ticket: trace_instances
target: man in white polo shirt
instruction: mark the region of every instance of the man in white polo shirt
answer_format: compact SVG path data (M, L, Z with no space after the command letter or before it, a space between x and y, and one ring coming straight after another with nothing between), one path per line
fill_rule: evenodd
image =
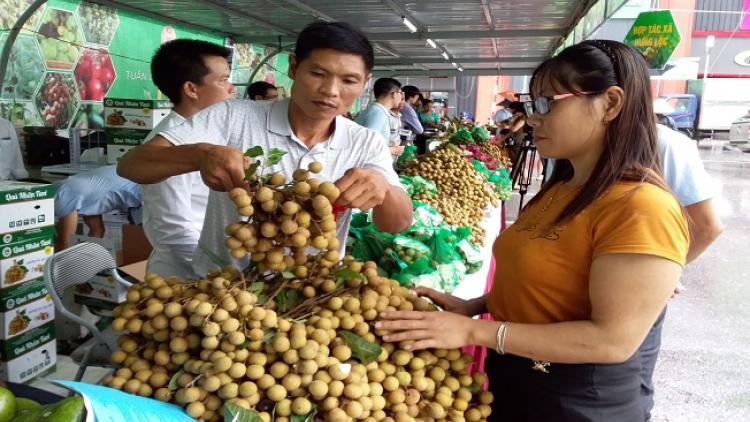
M356 119L357 123L363 126L379 132L387 141L390 141L391 135L391 110L398 107L403 99L403 95L400 82L395 79L389 78L381 78L374 82L373 91L375 101L358 115Z
M245 185L244 174L251 162L243 152L254 146L283 149L288 153L270 171L280 171L290 178L295 169L304 168L312 161L322 161L324 170L320 175L321 179L335 182L341 193L336 205L350 209L338 216L337 236L343 246L351 218L351 208L374 211L372 217L376 227L384 232L399 233L411 225L413 214L412 203L400 185L382 135L358 125L342 116L360 95L371 75L374 59L373 47L360 31L343 22L311 24L300 33L294 55L290 56L289 75L293 82L290 99L274 103L234 100L220 102L195 115L184 124L162 133L147 144L134 149L121 159L117 169L121 175L138 183L157 183L175 175L199 170L204 181L211 189L206 217L198 249L193 260L193 268L199 275L228 263L244 269L248 261L232 259L224 244L226 226L238 218L235 206L224 192Z
M197 171L171 177L160 183L141 185L144 211L143 220L144 231L153 249L147 263L147 272L158 274L163 277L176 276L186 279L200 277L192 270L192 259L198 244L205 217L209 191ZM205 108L218 102L235 98L236 88L230 83L230 67L227 60L232 51L222 46L201 40L177 39L163 44L154 55L151 65L154 84L173 102L173 108L170 114L156 126L148 136L147 141L168 128L175 127Z

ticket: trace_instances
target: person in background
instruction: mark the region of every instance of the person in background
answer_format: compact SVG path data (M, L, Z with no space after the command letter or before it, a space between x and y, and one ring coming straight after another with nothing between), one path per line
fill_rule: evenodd
M0 180L17 180L29 178L29 173L25 168L19 142L15 128L11 122L5 119L0 117Z
M653 104L655 114L657 119L657 123L662 125L674 131L679 131L673 118L667 115L674 112L674 108L669 105L665 99L660 98L655 100Z
M686 261L690 236L685 212L660 175L657 135L653 117L649 67L638 51L616 41L592 40L573 45L538 66L529 83L533 101L526 103L535 143L541 155L557 160L551 178L522 210L517 221L496 239L493 250L497 265L490 293L469 301L421 287L416 292L433 300L444 312L403 311L382 313L374 328L390 332L383 339L389 342L409 341L409 350L458 348L476 344L495 351L488 354L485 366L494 400L488 422L514 421L535 422L630 422L644 420L640 389L641 355L636 352L673 293ZM487 311L494 317L492 321L471 318Z
M512 112L508 108L511 103L512 102L506 99L496 105L499 107L493 117L493 122L499 127L501 123L507 121L513 117Z
M690 223L690 244L687 255L688 264L702 254L723 232L723 226L714 207L712 199L715 194L715 189L711 178L705 170L695 142L686 136L661 124L657 124L658 146L664 179L687 213ZM657 319L639 350L641 357L641 394L646 422L651 421L651 411L654 405L654 386L652 378L661 344L661 336L667 309L666 306ZM656 111L664 111L659 102L664 100L655 100L654 107L657 123L661 117ZM682 286L678 283L675 294L682 292Z
M276 86L267 82L263 81L259 81L255 82L248 86L247 91L247 96L250 100L259 101L278 101L278 90Z
M290 180L297 169L306 168L313 162L322 162L323 169L317 176L320 180L333 182L341 193L334 204L346 209L337 215L337 237L330 240L328 247L341 253L345 244L353 209L372 210L372 221L377 229L389 233L400 233L412 225L413 207L394 170L386 141L379 133L363 127L343 117L362 93L371 76L374 60L373 46L359 30L344 22L317 22L307 26L298 36L294 54L289 57L289 76L293 81L289 98L278 102L231 100L218 103L200 112L181 125L161 133L151 141L128 152L117 165L120 174L138 183L156 183L179 174L200 171L204 181L210 188L206 218L193 262L194 272L201 274L229 265L239 269L248 267L249 258L233 258L225 245L227 225L238 220L237 207L226 192L238 187L246 188L245 173L252 161L243 152L257 145L267 151L275 147L286 152L274 169Z
M186 279L202 276L193 272L191 261L196 249L205 217L209 189L203 182L198 171L172 176L161 183L141 185L144 207L144 231L153 248L147 264L147 272L154 273L163 277L176 276ZM203 109L218 102L234 98L236 89L229 81L230 69L227 60L232 51L220 45L204 41L185 39L178 39L162 45L153 56L151 67L154 83L172 102L174 106L170 114L155 127L147 138L147 143L160 132L179 125Z
M434 109L433 101L428 99L424 99L421 103L421 107L418 113L418 117L421 123L424 128L437 128L440 119Z
M402 100L397 107L391 109L389 119L390 126L389 149L393 158L395 159L402 154L404 150L404 146L401 145L401 136L400 131L402 127L402 115L401 110L405 109L405 102L402 98Z
M376 80L373 86L373 94L376 100L359 114L355 120L360 125L380 133L387 142L391 139L391 110L398 107L403 99L403 95L401 89L401 84L398 80L391 78L381 78Z
M421 135L423 132L423 127L419 119L415 108L420 99L421 94L418 88L411 85L401 87L404 94L404 99L406 104L401 110L402 115L401 120L404 128L411 131L415 135Z
M55 188L54 199L55 216L57 220L56 229L55 250L60 251L70 247L70 236L76 233L78 225L78 217L81 216L88 229L87 235L91 237L104 238L105 230L102 215L117 210L127 211L141 207L142 196L138 185L117 175L115 166L107 166L77 174L53 183Z

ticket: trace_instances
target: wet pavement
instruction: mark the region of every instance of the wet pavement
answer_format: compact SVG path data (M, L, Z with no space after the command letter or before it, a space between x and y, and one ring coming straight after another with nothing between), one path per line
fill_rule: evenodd
M717 142L701 141L701 153L706 169L716 182L717 192L714 203L725 227L724 233L707 251L685 269L681 280L686 290L670 302L663 333L662 346L654 376L656 389L655 406L652 415L652 422L750 422L750 304L746 304L750 298L750 155ZM516 191L507 205L507 217L509 222L516 219L520 197ZM530 192L538 191L539 182L534 182Z

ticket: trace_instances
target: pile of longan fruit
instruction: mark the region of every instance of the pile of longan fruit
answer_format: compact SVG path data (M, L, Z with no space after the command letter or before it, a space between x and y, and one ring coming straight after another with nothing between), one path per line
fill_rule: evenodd
M210 279L192 282L149 275L145 283L132 286L127 293L127 303L115 309L112 327L115 331L130 331L118 339L119 349L112 354L112 361L123 366L105 380L105 385L131 393L183 406L188 415L200 421L220 421L225 411L225 402L256 411L265 422L291 422L291 418L315 414L313 419L332 422L366 421L371 422L429 422L449 420L456 422L484 422L490 412L491 394L480 389L486 378L481 372L470 376L466 370L473 357L456 350L427 350L416 352L405 350L406 343L382 343L383 331L373 328L379 312L399 310L435 311L434 306L392 280L378 276L375 264L348 260L333 270L346 269L351 276L325 298L311 297L299 306L313 305L303 317L289 318L274 310L274 298L262 304L250 283L230 268ZM363 344L370 349L370 357L364 360L358 353ZM349 343L349 336L357 336L362 343ZM308 288L313 282L308 278L300 281Z
M418 195L414 199L427 204L436 209L445 219L448 223L454 226L468 226L473 231L469 240L474 244L480 246L484 244L485 232L481 225L487 205L499 206L498 196L487 185L471 164L457 153L448 148L440 148L420 158L404 171L405 176L420 176L435 183L438 189L438 195Z
M336 221L332 204L338 197L340 193L337 187L331 182L324 182L310 176L323 170L320 162L311 162L307 169L298 169L293 174L293 180L289 184L283 174L277 173L268 176L266 183L251 185L249 190L244 188L234 188L229 194L237 207L238 213L241 217L247 217L247 221L242 221L230 224L226 229L227 238L226 245L231 251L231 255L238 260L244 258L249 254L252 261L257 263L261 273L267 270L280 271L303 265L308 261L307 247L312 247L316 249L328 251L321 265L331 267L340 260L339 251L340 243L336 236Z

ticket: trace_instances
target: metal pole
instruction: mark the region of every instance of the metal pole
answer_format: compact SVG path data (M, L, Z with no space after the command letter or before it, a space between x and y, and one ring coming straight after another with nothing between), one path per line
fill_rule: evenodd
M703 76L703 81L701 89L700 108L700 112L698 118L698 124L696 124L695 137L697 142L700 142L700 130L699 130L705 110L705 96L707 79L709 71L710 55L711 50L714 45L715 39L713 35L709 35L706 39L705 43L706 51Z
M13 45L16 39L18 34L22 29L25 24L37 10L47 2L47 0L34 0L18 19L12 28L11 28L5 43L0 54L0 93L3 89L3 83Z
M244 98L247 99L248 97L247 87L251 84L254 78L263 66L272 58L284 51L291 51L292 45L287 46L279 48L279 49L265 57L253 71L252 71L248 81Z

